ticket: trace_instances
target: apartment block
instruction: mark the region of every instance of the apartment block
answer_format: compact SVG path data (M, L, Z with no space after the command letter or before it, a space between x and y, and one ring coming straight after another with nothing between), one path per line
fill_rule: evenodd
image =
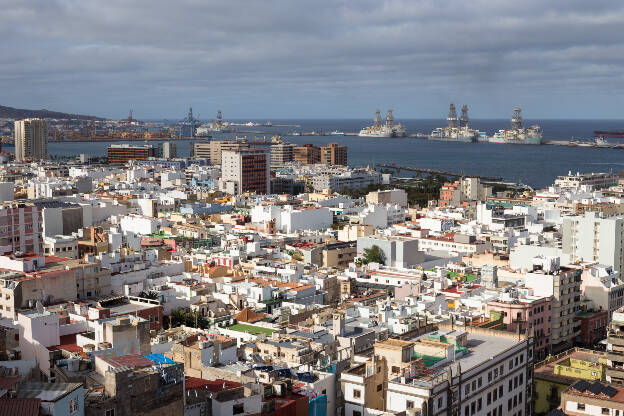
M16 161L21 162L27 160L35 160L46 159L48 156L48 126L46 120L35 118L20 120L16 120L14 124L15 144L15 155Z

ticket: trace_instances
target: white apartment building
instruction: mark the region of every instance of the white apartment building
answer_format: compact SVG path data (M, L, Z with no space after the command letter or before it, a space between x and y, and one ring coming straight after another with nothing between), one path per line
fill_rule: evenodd
M598 212L587 212L583 215L568 216L563 218L562 233L562 252L570 257L571 262L579 261L594 262L612 267L619 272L623 272L624 262L624 247L623 243L624 229L624 217L602 217Z
M581 291L584 296L594 302L597 308L608 311L608 319L611 319L612 314L618 309L624 306L624 283L619 272L615 271L611 266L594 265L583 270L582 275Z
M533 289L533 295L543 297L552 296L551 338L550 342L553 354L569 349L574 345L574 340L580 332L580 322L574 320L575 314L580 305L581 270L559 266L560 258L547 258L542 257L534 259L534 270L526 274L524 279L526 287Z
M533 338L515 334L472 328L468 332L452 329L449 324L443 329L422 335L414 342L391 340L384 342L384 352L391 351L396 345L397 355L389 352L383 356L387 359L388 375L380 390L385 393L384 410L391 413L408 412L406 414L474 416L480 415L495 416L511 415L523 416L532 414ZM371 405L371 400L361 394L368 389L368 384L350 374L348 369L341 378L345 400L345 416L379 414L363 406ZM414 353L424 361L412 360ZM406 355L398 362L393 360L400 355ZM374 354L378 353L378 343Z
M44 255L63 257L74 259L77 259L79 254L78 247L78 241L77 237L60 235L57 235L52 237L44 236L43 243Z
M275 221L275 229L280 232L289 233L305 230L324 230L330 227L333 222L333 217L329 209L324 207L294 207L290 205L283 206L277 205L256 205L251 211L251 218L253 223L265 223L269 221Z
M398 205L392 205L388 204L384 205L377 205L369 204L365 209L358 214L359 223L363 225L369 225L378 228L386 228L391 225L403 222L405 221L405 209Z
M563 189L579 189L583 186L589 186L595 189L605 188L612 185L616 185L619 181L619 177L615 174L609 173L578 173L574 174L570 171L567 175L560 176L554 181L554 185Z

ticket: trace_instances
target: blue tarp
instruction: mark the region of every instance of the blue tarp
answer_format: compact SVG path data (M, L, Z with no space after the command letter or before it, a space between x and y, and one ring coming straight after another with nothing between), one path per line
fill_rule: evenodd
M147 354L149 355L144 355L144 357L151 361L152 361L157 364L175 364L175 362L162 354Z

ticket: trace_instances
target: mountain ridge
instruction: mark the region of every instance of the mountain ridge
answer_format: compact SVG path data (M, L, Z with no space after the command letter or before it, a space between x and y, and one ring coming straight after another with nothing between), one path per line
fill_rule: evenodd
M100 120L105 120L105 118L89 115L71 114L43 109L37 110L21 109L0 105L0 118L20 119L29 118L39 118L62 119Z

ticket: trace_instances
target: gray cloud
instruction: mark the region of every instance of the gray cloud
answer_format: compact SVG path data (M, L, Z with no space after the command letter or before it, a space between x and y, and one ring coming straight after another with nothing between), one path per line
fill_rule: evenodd
M508 117L511 107L521 105L527 117L621 117L624 49L621 23L624 19L624 5L618 0L562 0L540 1L460 0L262 1L141 0L137 1L44 0L0 1L0 104L31 108L46 108L121 117L132 107L139 118L182 116L190 103L206 117L221 109L230 117L369 117L375 107L395 108L398 118L443 117L449 101L470 104L473 117Z

